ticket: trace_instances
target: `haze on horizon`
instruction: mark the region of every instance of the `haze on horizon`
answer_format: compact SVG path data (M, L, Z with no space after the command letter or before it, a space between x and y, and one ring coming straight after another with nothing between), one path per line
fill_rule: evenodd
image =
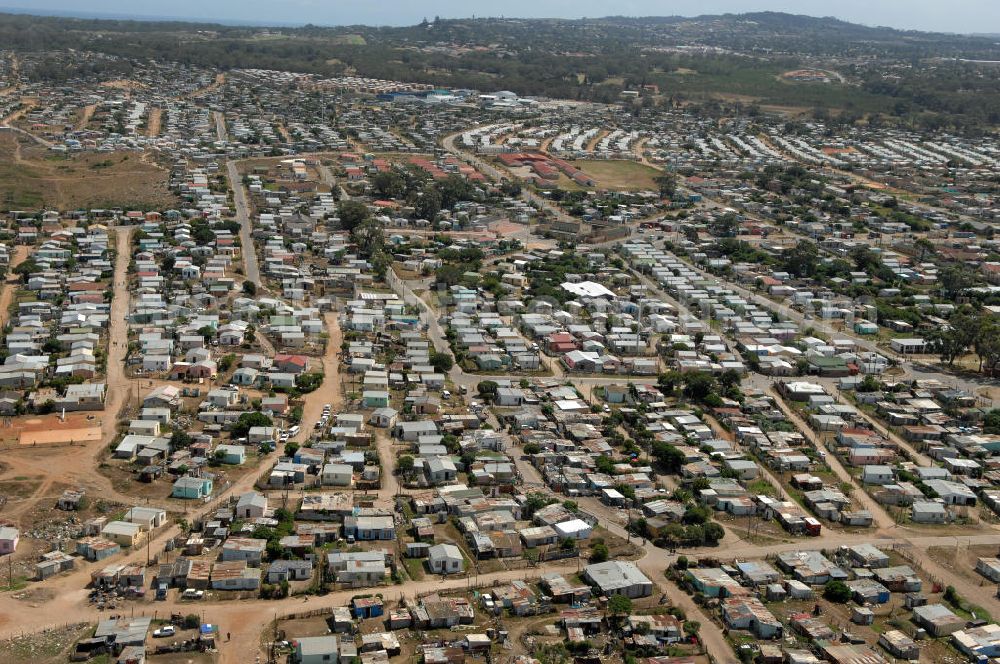
M1000 0L842 0L835 2L812 0L623 0L613 3L595 0L507 0L502 3L473 0L382 0L376 3L335 0L231 0L175 0L168 4L146 0L89 0L83 8L78 0L0 0L0 5L26 13L33 12L102 15L150 18L162 17L225 22L282 25L311 23L319 25L413 25L425 18L465 18L473 16L546 17L575 18L613 15L636 16L659 16L776 11L817 16L830 16L865 25L940 32L1000 34Z

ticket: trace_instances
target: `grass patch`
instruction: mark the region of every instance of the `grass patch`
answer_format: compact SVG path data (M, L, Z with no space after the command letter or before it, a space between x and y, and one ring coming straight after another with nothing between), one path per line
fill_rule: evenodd
M599 187L623 190L656 190L657 186L653 179L660 174L658 170L640 163L626 160L579 160L570 162L575 166L594 178Z
M424 578L423 558L403 558L404 565L407 575L413 580L420 580Z
M754 494L760 494L774 497L778 497L778 492L772 484L763 479L758 479L751 482L747 485L747 490Z
M10 592L24 590L28 585L28 577L14 576L8 584L8 580L5 576L0 583L0 592Z

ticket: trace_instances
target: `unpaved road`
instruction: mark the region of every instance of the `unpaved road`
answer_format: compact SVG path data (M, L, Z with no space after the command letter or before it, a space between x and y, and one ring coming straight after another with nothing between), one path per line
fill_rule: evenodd
M130 297L127 285L127 271L131 256L130 240L133 228L126 227L115 229L116 250L113 295L110 313L105 407L103 412L95 415L100 418L102 434L98 440L69 447L15 448L5 451L3 461L8 465L4 477L28 476L45 478L29 498L3 513L5 518L13 518L31 511L40 500L52 500L50 490L55 483L86 488L89 495L127 504L137 504L137 499L117 492L108 478L94 470L99 463L99 458L117 434L118 416L128 396L131 385L124 373L124 361L127 348L127 315Z

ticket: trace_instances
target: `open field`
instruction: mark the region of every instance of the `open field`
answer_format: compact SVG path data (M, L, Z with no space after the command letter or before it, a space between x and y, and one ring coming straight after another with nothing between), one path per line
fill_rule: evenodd
M93 441L101 438L101 417L92 413L67 413L64 418L57 414L41 415L28 418L4 418L0 424L0 444L9 445L13 444L26 445Z
M160 209L176 204L176 199L167 189L167 172L134 153L59 155L49 154L42 147L27 143L9 134L0 134L0 207L7 209L35 209L46 208L69 209L101 207L128 207Z
M76 640L92 634L93 626L87 623L72 623L58 629L49 630L40 634L29 634L0 643L0 664L12 664L30 661L36 664L44 664L50 662L65 662L70 649Z
M660 173L656 169L633 161L617 160L578 160L569 162L595 179L598 187L611 189L630 190L639 190L656 189L654 178Z

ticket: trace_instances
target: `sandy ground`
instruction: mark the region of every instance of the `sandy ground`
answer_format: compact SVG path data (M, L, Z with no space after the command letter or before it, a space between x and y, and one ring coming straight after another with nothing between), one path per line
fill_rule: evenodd
M125 284L131 252L130 248L131 228L116 230L115 293L111 306L108 356L107 393L104 412L67 414L65 428L47 436L46 427L60 426L57 415L30 418L24 422L28 442L56 442L55 438L63 438L62 442L75 441L72 446L51 446L39 448L32 444L18 446L4 451L3 458L7 466L0 479L21 476L39 476L45 478L30 499L20 503L15 510L4 511L4 518L13 519L32 512L38 501L54 499L51 490L54 484L85 487L89 494L128 504L135 504L136 500L115 491L109 479L94 471L104 450L117 434L117 416L125 402L130 384L124 373L127 332L125 320L130 296Z
M83 443L103 440L102 418L93 414L77 413L67 413L64 419L61 415L53 414L25 419L15 419L11 428L0 428L0 438L5 438L9 431L17 431L17 443L22 446L57 443Z
M147 135L151 137L155 137L159 135L161 128L162 115L163 111L158 107L154 107L149 110Z
M80 131L85 129L96 109L96 105L93 104L83 107L80 118L77 124L76 129Z

